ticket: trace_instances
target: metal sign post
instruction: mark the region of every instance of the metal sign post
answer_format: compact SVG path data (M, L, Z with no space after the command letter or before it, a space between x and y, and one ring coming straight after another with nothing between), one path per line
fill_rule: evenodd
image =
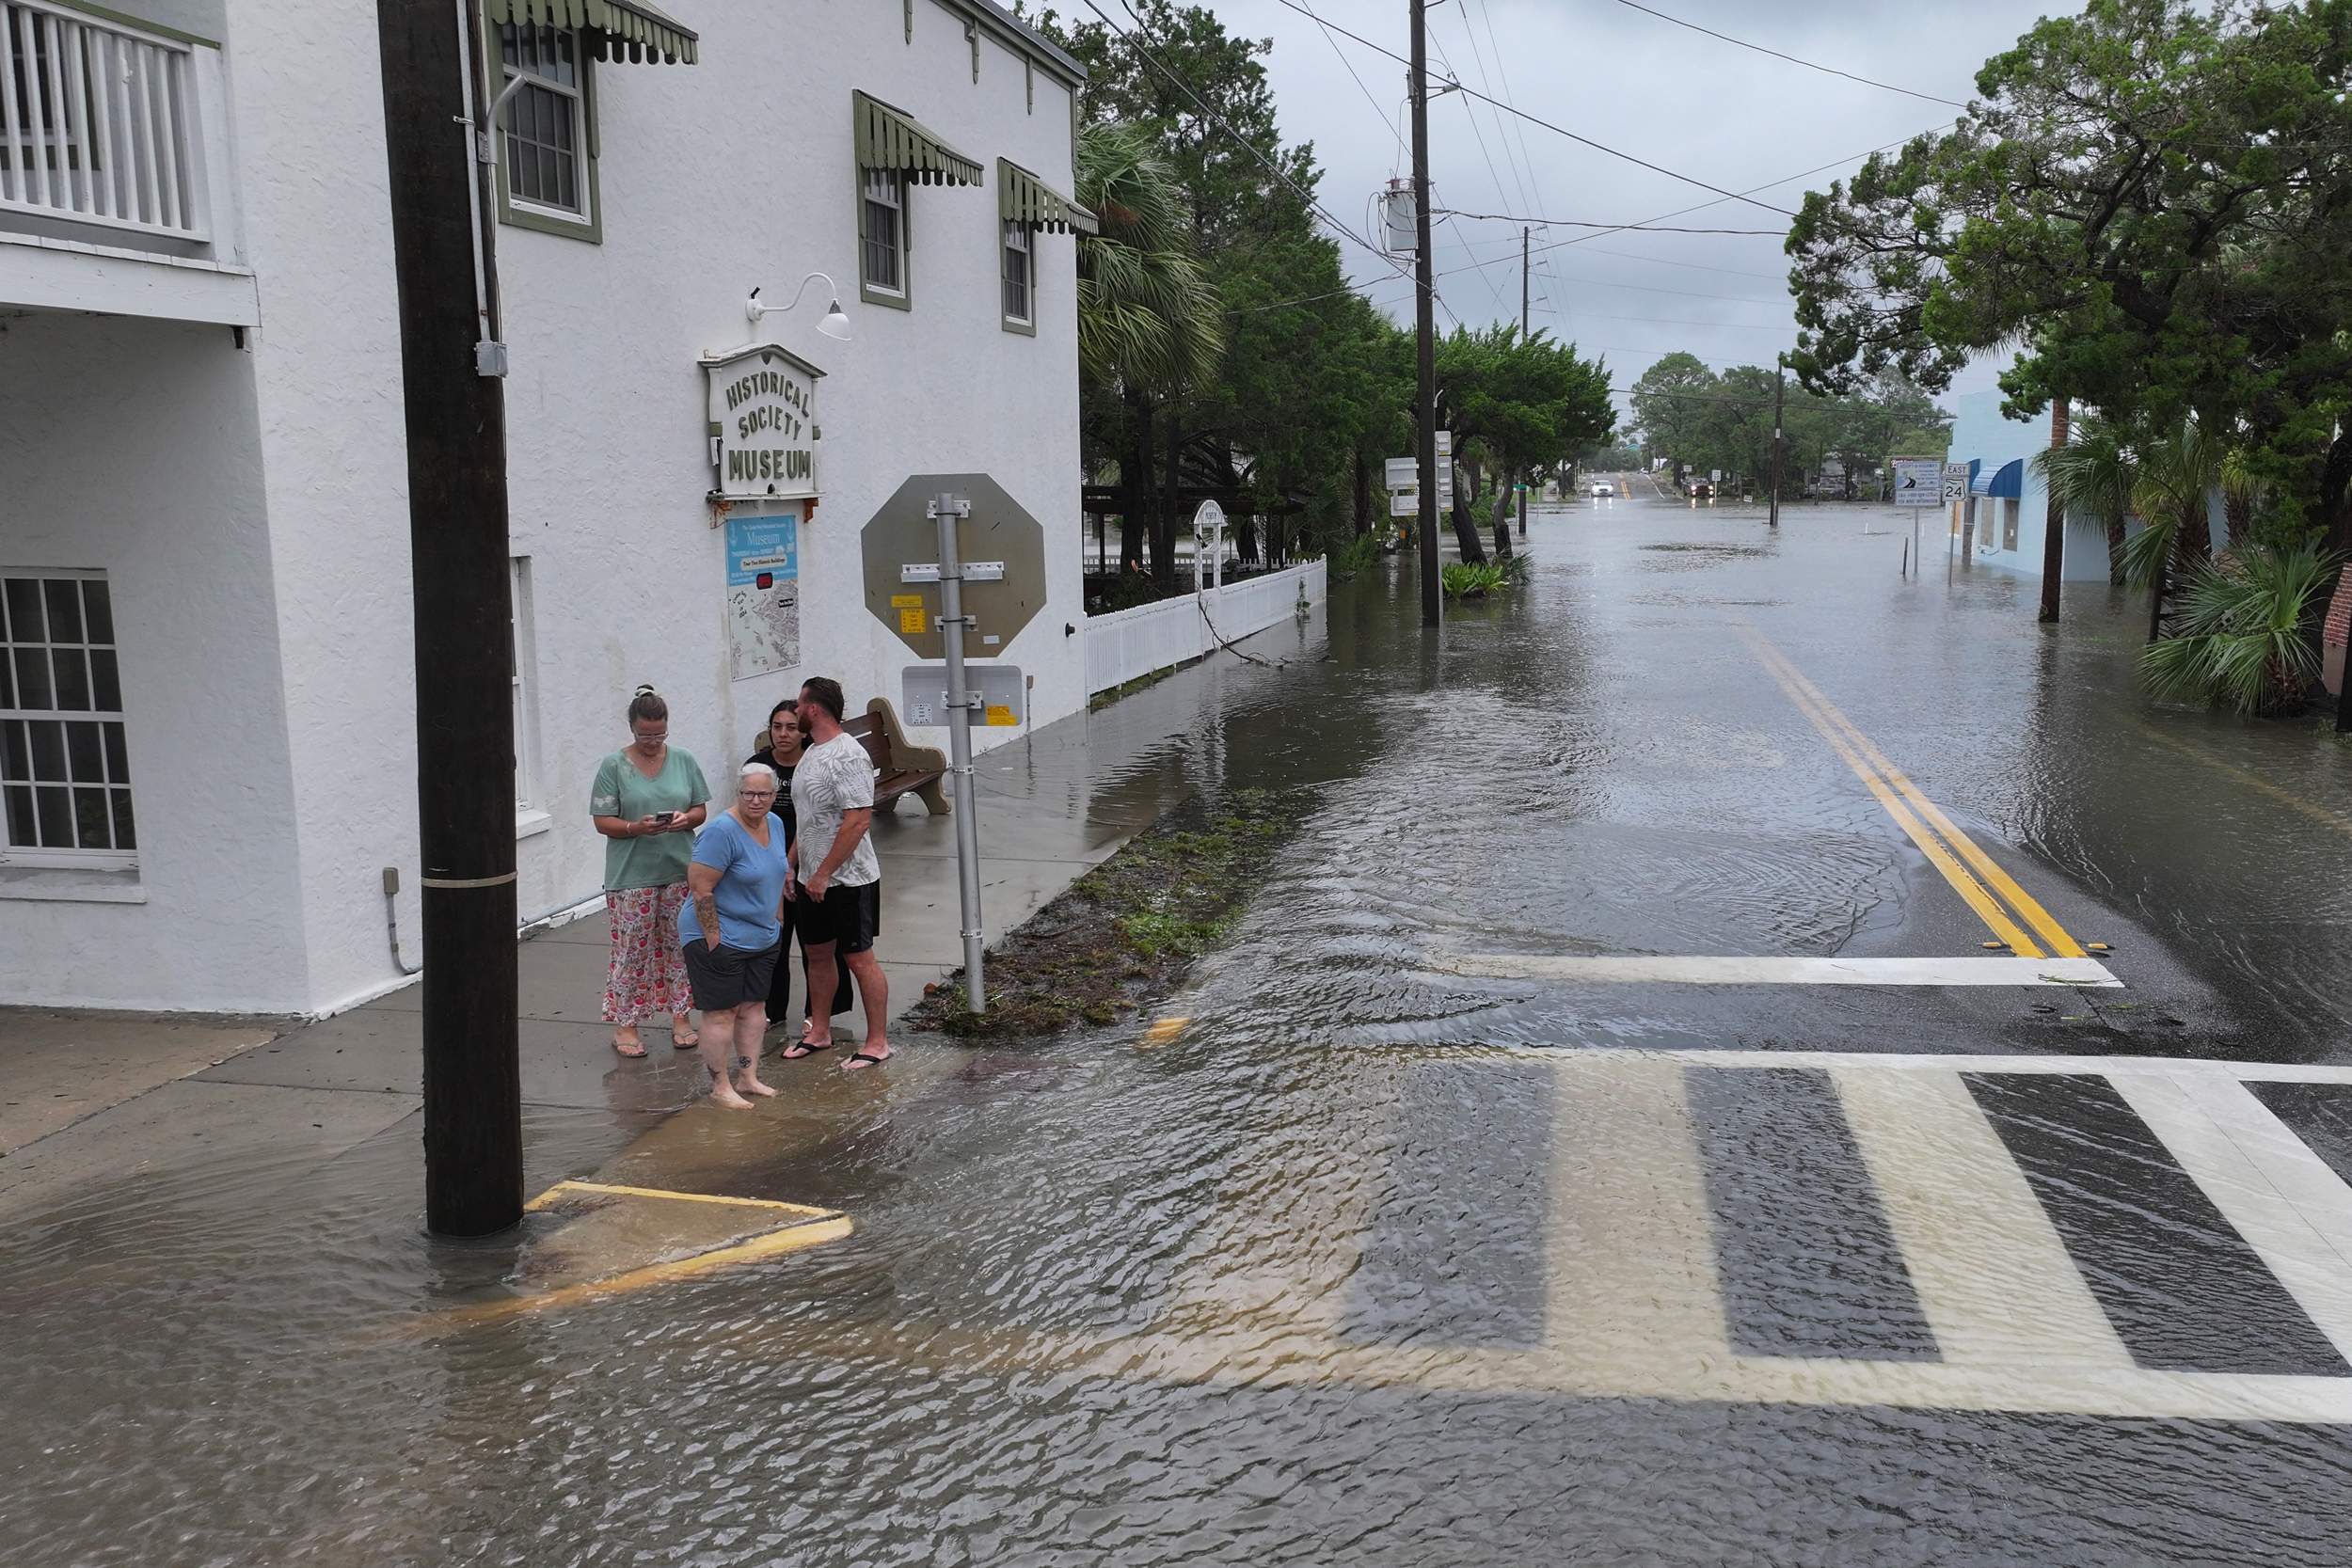
M964 632L974 623L962 610L961 589L964 572L959 559L958 521L969 513L969 503L944 492L933 499L926 511L936 522L938 537L938 574L943 611L938 624L943 634L949 711L950 775L959 879L961 923L969 1011L985 1013L984 947L970 727L974 706L983 699L967 689L964 662Z

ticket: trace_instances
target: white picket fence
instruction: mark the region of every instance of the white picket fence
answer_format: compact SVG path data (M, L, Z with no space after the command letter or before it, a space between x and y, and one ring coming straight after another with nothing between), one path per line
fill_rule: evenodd
M1219 635L1229 643L1284 622L1295 613L1299 603L1319 604L1327 597L1327 562L1320 560L1285 570L1089 619L1085 631L1089 694L1115 688L1145 674L1199 657L1216 648Z

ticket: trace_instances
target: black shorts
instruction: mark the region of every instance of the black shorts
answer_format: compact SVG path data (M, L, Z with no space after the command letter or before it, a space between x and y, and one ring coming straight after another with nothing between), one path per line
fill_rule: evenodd
M810 898L804 887L793 902L795 927L803 949L825 943L835 943L838 954L846 955L870 951L879 933L880 879L857 886L830 885L822 901Z
M683 944L683 958L696 1008L707 1010L729 1010L750 1002L764 1002L770 991L772 973L782 949L782 941L755 953L723 944L713 951L700 936Z

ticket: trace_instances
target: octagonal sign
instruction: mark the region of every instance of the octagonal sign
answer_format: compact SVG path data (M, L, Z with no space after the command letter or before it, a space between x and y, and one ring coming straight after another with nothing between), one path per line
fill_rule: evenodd
M959 523L958 553L964 565L1000 566L1002 575L987 580L966 579L962 592L963 610L978 624L965 635L966 658L1000 657L1015 637L1046 604L1047 587L1042 527L988 474L911 475L862 529L863 577L867 609L921 659L944 658L944 638L934 624L941 611L936 523L925 511L931 499L944 492L969 501L971 514Z

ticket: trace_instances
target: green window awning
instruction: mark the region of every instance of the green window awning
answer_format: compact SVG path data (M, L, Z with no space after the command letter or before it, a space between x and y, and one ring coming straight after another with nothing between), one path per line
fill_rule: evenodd
M612 61L692 63L696 60L698 35L644 0L485 0L485 16L489 23L580 29L595 40L591 52L597 57Z
M998 162L1001 217L1008 222L1020 222L1033 230L1041 229L1058 233L1072 230L1089 234L1100 232L1095 217L1088 209L1056 193L1033 173L1000 157Z
M944 141L902 111L853 88L852 98L856 154L861 167L897 170L916 183L983 185L982 165L945 145Z

